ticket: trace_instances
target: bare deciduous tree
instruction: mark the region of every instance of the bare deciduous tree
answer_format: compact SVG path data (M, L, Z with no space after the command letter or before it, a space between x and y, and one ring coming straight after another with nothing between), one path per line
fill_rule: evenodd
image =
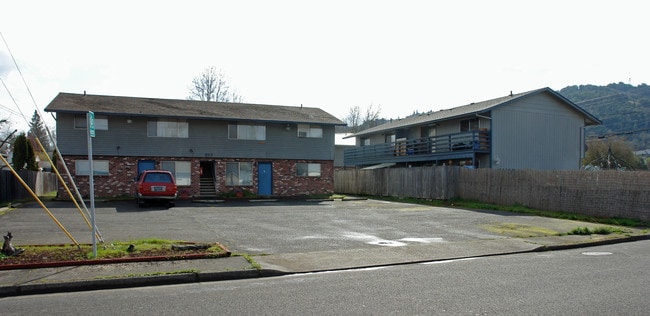
M344 120L348 125L349 131L353 133L356 133L364 129L376 126L381 110L380 105L376 110L372 104L367 108L363 114L361 107L357 105L350 108L348 115L346 116Z
M345 118L344 120L348 125L350 132L355 133L359 132L360 131L361 121L361 111L360 107L357 105L350 108L349 113Z
M11 130L11 126L12 128L11 122L7 119L0 119L0 142L2 142L6 140L6 142L2 143L0 143L0 153L5 154L7 153L8 149L13 142L13 138L15 138L15 136L12 137L13 132Z
M231 91L230 88L222 71L217 71L215 67L213 66L207 68L192 80L192 85L189 90L191 91L187 99L194 100L221 102L235 102L239 103L243 101L243 98L234 91Z
M366 110L363 124L368 124L367 128L376 126L377 122L377 120L381 117L379 117L381 110L381 106L379 105L376 110L374 109L372 103Z

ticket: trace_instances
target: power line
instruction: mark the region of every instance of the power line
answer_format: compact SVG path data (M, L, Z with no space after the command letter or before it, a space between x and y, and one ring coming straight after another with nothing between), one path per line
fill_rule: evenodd
M44 126L46 132L50 140L54 146L55 151L60 159L64 162L62 166L73 185L74 190L83 207L84 210L89 216L90 214L77 187L74 183L74 180L57 145L56 141L53 137L48 127ZM28 92L36 110L36 114L42 119L42 115L27 83L17 62L2 33L0 31L0 35L21 78L24 85ZM7 86L5 84L0 77L0 80L18 109L23 118L29 126L30 123L20 109ZM80 212L90 227L90 224L79 206L69 190L68 192ZM52 166L60 180L67 189L67 186L64 180L58 172L51 160ZM95 230L98 236L100 241L103 242L103 239L99 230ZM43 148L39 140L37 139L38 144ZM94 226L91 228L95 229L98 227ZM37 201L38 197L36 197Z
M635 130L625 131L611 133L600 135L592 135L588 137L592 138L603 139L616 136L634 134L634 133L650 131L650 128L645 128L643 129L639 129Z
M0 109L2 109L12 115L21 116L19 113L8 107L3 105L4 104L0 104Z

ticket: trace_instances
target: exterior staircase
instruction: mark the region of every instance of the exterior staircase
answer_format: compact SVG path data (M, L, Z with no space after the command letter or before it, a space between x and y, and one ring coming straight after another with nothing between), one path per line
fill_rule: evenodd
M212 178L208 177L201 177L200 180L199 196L202 197L216 197L217 195L216 189L215 186L214 181Z

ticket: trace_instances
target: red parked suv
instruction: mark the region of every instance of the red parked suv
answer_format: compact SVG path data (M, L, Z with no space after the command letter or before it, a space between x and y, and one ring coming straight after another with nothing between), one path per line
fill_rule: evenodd
M150 200L167 201L170 207L175 205L175 201L177 196L177 188L174 177L171 172L163 170L147 170L141 173L137 181L136 194L136 201L139 207L144 206L145 201Z

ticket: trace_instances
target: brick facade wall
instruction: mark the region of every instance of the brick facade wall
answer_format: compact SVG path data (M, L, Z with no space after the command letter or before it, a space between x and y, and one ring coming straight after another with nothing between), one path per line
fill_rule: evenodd
M272 160L272 195L285 197L305 195L328 194L332 194L334 190L333 178L334 172L333 161L286 160ZM257 166L257 162L267 162L270 160L230 159L221 159L216 162L217 191L223 193L228 193L232 191L245 190L256 193L258 189ZM253 162L253 184L250 186L226 186L226 162ZM321 163L321 177L300 177L296 176L296 163Z
M333 161L287 160L227 159L213 159L217 181L217 192L224 193L239 190L246 190L255 194L258 192L257 162L272 162L272 195L281 197L322 194L331 194L334 190L333 176L334 172ZM178 194L180 198L189 198L199 195L201 171L200 163L208 160L205 159L189 158L149 157L145 158L133 157L101 156L94 156L93 161L107 160L109 164L109 175L105 176L99 175L94 176L94 197L135 197L135 185L133 180L138 176L138 161L143 159L156 161L156 168L160 169L160 161L191 161L191 186L178 186ZM253 162L253 184L249 186L226 186L226 162ZM68 169L75 179L75 183L80 193L85 198L89 197L89 176L75 176L75 160L87 160L87 156L66 156L64 159ZM321 163L321 177L296 177L296 163ZM58 198L69 198L64 187L60 185L58 191ZM68 177L61 172L65 181L69 185Z

